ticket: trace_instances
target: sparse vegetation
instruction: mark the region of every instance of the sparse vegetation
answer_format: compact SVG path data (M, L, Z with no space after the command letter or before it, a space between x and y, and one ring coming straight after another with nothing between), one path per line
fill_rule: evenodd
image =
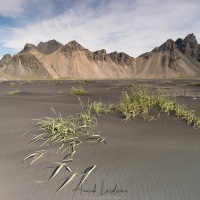
M96 101L89 103L88 101L88 106L91 110L92 111L93 111L99 115L102 113L105 114L112 112L115 108L115 105L111 103L108 103L108 104L104 102L103 103L100 99L100 101Z
M192 82L188 85L192 86L196 86L194 87L199 86L200 86L200 82Z
M21 81L20 80L19 85L26 85L27 84L26 81Z
M16 86L18 82L18 85L22 85L33 84L35 82L32 80L18 80L16 84L15 84Z
M117 106L117 110L122 113L126 120L133 119L134 119L139 116L147 120L151 118L149 115L149 110L154 106L156 106L156 99L151 97L151 88L144 84L136 84L131 86L131 92L130 96L127 92L123 91L122 94L121 100Z
M173 86L176 84L172 82L169 82L168 85Z
M12 86L16 86L16 84L12 82L9 84Z
M27 80L28 83L33 84L36 82L32 80Z
M169 115L174 114L179 118L186 122L187 124L191 125L195 128L199 128L200 126L200 117L197 117L194 110L190 110L184 105L179 104L178 102L174 100L164 99L157 97L157 104L162 112L164 112Z
M132 85L131 88L131 94L126 93L128 92L123 92L122 94L122 98L118 105L117 106L117 110L122 113L126 120L133 119L134 119L139 116L146 120L150 120L155 116L151 115L150 116L150 111L153 109L159 108L160 111L170 115L174 114L175 115L179 118L187 122L187 124L191 125L196 128L200 128L200 117L196 117L194 110L190 110L185 106L178 103L177 101L169 99L169 97L166 93L166 91L162 92L164 91L159 90L157 94L154 94L149 86L144 84L138 84L136 85Z
M59 94L63 94L64 93L63 90L61 90L57 93Z
M81 145L84 141L91 142L95 144L102 143L109 145L106 141L104 137L99 134L95 134L95 129L97 125L97 119L94 113L99 115L102 113L106 114L115 111L121 113L125 120L135 119L137 117L141 117L146 120L150 120L154 118L155 114L155 111L163 112L169 115L174 115L179 118L196 128L200 128L200 117L196 117L194 110L190 110L185 106L180 104L175 100L170 98L166 90L160 89L156 90L152 90L152 88L145 84L134 84L130 86L129 91L123 91L122 93L120 103L115 104L99 101L89 102L85 105L80 101L79 109L82 110L77 114L63 118L60 113L59 115L52 109L55 113L55 117L47 117L43 119L40 119L36 125L36 133L29 145L39 144L39 148L44 148L36 151L24 158L23 162L27 162L30 158L30 163L31 165L47 155L48 153L46 146L51 145L55 150L55 154L63 155L62 161L52 163L56 164L55 169L46 181L36 181L40 183L46 182L53 179L62 169L66 169L66 178L62 179L63 183L59 187L56 192L62 189L72 181L78 178L80 179L79 186L84 183L87 178L96 167L95 165L86 168L86 170L82 173L75 172L71 169L70 164L73 160L79 145ZM88 94L81 86L80 88L71 88L71 94L73 95Z
M85 80L83 81L78 81L77 85L78 84L86 85L90 83L90 81L89 80Z
M61 81L57 80L56 82L52 83L52 86L59 85L62 83Z
M89 93L84 89L82 88L84 87L76 87L78 88L72 87L70 92L72 96L73 95L84 95Z
M11 96L18 95L20 92L21 91L17 89L12 91L7 92L7 94Z
M48 80L48 84L52 86L60 85L62 82L59 80L55 81L51 81L53 82L49 81Z
M57 115L55 111L52 109L56 115L53 118L47 117L41 120L36 124L37 128L37 134L33 138L30 144L31 145L39 142L40 148L44 147L48 144L50 144L57 147L56 154L64 155L61 162L53 162L57 165L49 178L45 181L35 181L41 183L46 182L52 179L60 172L62 168L66 169L67 173L67 177L63 179L62 178L63 182L56 192L62 189L73 180L77 178L80 178L79 186L83 184L90 174L96 167L96 165L89 167L85 170L83 174L79 175L79 173L72 171L68 164L73 161L77 146L81 145L86 139L89 142L95 143L95 144L104 142L104 143L108 144L103 137L99 134L94 134L94 131L97 124L97 120L95 116L92 116L90 107L84 108L84 107L81 101L79 108L80 107L82 111L78 114L69 116L65 118L62 117L61 114ZM27 156L22 162L24 162L31 159L30 165L32 164L48 154L47 150L43 149L44 150L39 150ZM28 133L27 131L23 136Z

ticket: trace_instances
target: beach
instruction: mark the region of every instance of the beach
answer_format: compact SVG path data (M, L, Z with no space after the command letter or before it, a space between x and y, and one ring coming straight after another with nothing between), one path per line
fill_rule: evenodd
M126 122L120 114L114 112L97 116L98 124L95 131L103 136L110 145L103 143L96 144L85 142L78 147L73 162L69 164L71 169L82 174L87 167L97 165L84 184L78 187L79 179L73 181L60 191L56 192L62 183L61 179L65 177L65 170L61 171L58 176L46 183L38 183L34 181L47 180L51 174L56 162L61 159L63 155L55 155L55 150L50 145L45 147L49 152L47 156L31 165L26 162L20 163L25 157L38 150L38 144L29 145L34 134L36 121L32 119L40 119L46 117L54 117L55 115L51 108L64 117L81 112L77 107L81 102L86 105L88 101L99 101L115 103L119 102L122 91L127 89L132 83L146 83L155 88L164 88L177 95L176 100L196 112L197 116L200 116L200 87L190 85L190 83L197 80L187 79L173 79L167 80L157 79L141 80L110 80L88 81L66 80L56 81L40 80L31 82L15 81L3 81L0 85L0 137L0 195L0 199L13 200L39 200L98 199L112 200L110 199L145 200L200 200L200 131L187 124L178 118L161 113L159 117L147 122L140 118ZM70 94L71 87L81 87L87 90L88 94L78 97ZM6 93L17 89L20 90L19 94L11 96ZM30 130L32 131L20 139L22 134Z

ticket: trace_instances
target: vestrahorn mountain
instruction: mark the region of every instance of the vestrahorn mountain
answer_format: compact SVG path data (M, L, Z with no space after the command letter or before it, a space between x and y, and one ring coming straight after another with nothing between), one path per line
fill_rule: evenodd
M158 77L162 78L181 77L191 77L200 76L200 46L197 42L194 34L189 34L183 39L178 39L174 41L170 39L168 40L159 47L154 48L151 52L140 55L136 60L136 75L140 77Z
M155 48L150 52L145 53L136 58L131 57L125 53L121 53L115 52L111 53L107 53L105 49L92 52L82 46L77 41L72 41L64 45L55 40L51 40L47 42L41 42L36 46L32 44L26 44L22 51L12 57L11 55L7 54L0 60L0 78L48 78L46 77L55 78L62 78L93 79L116 78L163 78L186 77L200 77L200 46L197 42L196 38L193 34L189 34L183 39L180 38L175 41L169 39L159 47Z

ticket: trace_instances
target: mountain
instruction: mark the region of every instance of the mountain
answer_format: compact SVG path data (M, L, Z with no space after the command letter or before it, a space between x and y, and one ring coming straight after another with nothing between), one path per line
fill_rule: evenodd
M63 45L55 40L51 40L47 42L42 43L44 42L40 42L37 46L30 44L26 44L24 48L20 53L24 53L28 52L32 50L35 50L43 54L50 54L52 53L62 46L63 46Z
M175 43L176 43L176 45L180 51L188 57L197 61L198 62L200 62L200 44L198 44L195 36L193 35L195 34L190 34L186 36L185 39L180 39L182 38L177 39Z
M33 55L29 53L20 53L18 54L17 54L12 57L8 54L7 54L1 59L0 64L0 72L5 74L9 76L10 77L16 78L18 77L22 77L26 78L31 77L35 78L40 77L46 77L49 75L46 69L44 68L42 63Z
M45 69L47 73L43 73L42 76L56 78L64 77L77 78L93 78L97 79L102 78L132 78L134 73L135 67L135 59L131 57L124 53L119 53L115 52L111 54L107 54L105 49L94 52L92 52L82 46L76 41L72 41L64 45L61 44L54 40L50 41L45 43L40 42L38 46L26 44L24 48L18 55L32 55L35 59L34 61L41 69ZM12 63L14 67L13 68L9 66L10 69L16 68L16 63ZM2 65L3 61L4 60L0 61L0 66ZM11 74L11 72L8 73Z
M71 78L94 79L115 78L161 78L184 77L195 77L200 76L200 46L197 42L196 38L193 34L189 34L183 39L180 38L175 41L171 39L168 40L160 46L155 48L150 52L144 53L135 59L123 52L119 53L117 52L107 53L105 49L92 52L75 41L71 41L64 45L55 40L51 40L46 42L41 42L36 46L32 44L26 44L23 50L14 56L6 55L0 60L0 78L4 76L16 78L15 77L27 78L30 77L34 78L39 77L44 78L48 77L57 78L62 78L66 77Z
M200 46L197 42L195 36L192 34L190 34L183 39L178 39L174 41L170 39L168 40L159 47L157 47L150 52L140 55L136 60L136 77L157 77L161 78L182 77L191 77L200 76L200 59L199 61L200 53Z

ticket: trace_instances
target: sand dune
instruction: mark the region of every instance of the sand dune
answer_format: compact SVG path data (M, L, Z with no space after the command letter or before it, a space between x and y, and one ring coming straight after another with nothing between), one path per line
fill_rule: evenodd
M65 176L65 171L64 169L56 179L44 184L35 183L34 180L46 180L52 172L52 163L58 160L51 146L47 147L49 151L49 155L42 160L28 166L27 163L20 163L26 156L38 149L37 145L28 146L34 132L20 139L21 134L27 131L35 128L33 119L54 116L50 108L53 108L64 117L79 112L76 106L80 103L77 97L69 94L71 86L80 86L77 81L62 81L62 83L56 85L50 84L46 81L38 81L33 84L27 83L21 86L17 81L15 86L11 86L9 82L4 82L0 84L0 105L1 109L0 116L1 129L0 152L0 158L1 162L0 169L0 186L1 199L14 200L35 200L42 199L54 200L58 199L62 200L71 199L79 200L86 199L103 199L107 200L111 199L144 200L199 200L200 192L200 175L199 171L200 161L200 135L198 129L194 129L175 117L162 114L159 119L148 122L144 122L141 118L134 121L125 122L119 114L113 113L107 115L103 115L103 118L98 118L98 125L96 131L101 133L109 143L117 147L111 147L104 144L92 145L94 144L86 143L77 148L74 160L70 165L72 169L81 173L89 166L96 164L97 166L95 170L90 176L87 182L79 190L75 190L78 183L76 180L64 189L57 193L55 193L61 183L57 181ZM87 102L88 98L92 100L100 100L105 101L118 102L122 91L134 81L92 81L87 85L82 86L89 91L89 94L81 97L82 102ZM187 91L185 96L181 93L177 100L181 102L185 102L191 109L194 108L200 114L200 93L199 89L187 85L194 80L148 80L149 84L156 87L166 87L173 91L179 88ZM16 88L20 89L21 93L15 96L8 96L6 93ZM191 100L195 94L198 100ZM63 90L64 94L58 94L59 90ZM95 192L88 192L94 190L96 184ZM138 80L137 81L144 82L144 80Z

